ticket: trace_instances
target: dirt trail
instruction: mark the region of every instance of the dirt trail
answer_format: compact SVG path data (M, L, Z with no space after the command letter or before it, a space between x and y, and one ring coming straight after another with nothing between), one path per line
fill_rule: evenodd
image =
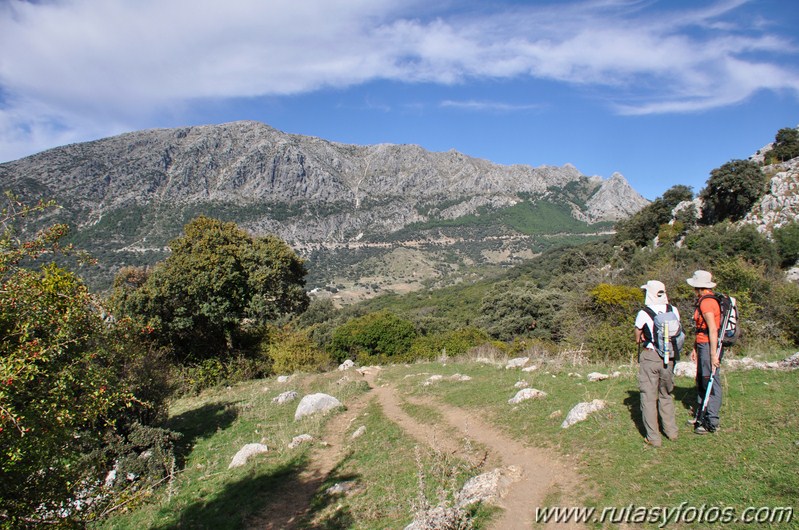
M581 483L579 476L573 469L563 464L553 452L542 448L527 447L505 435L495 428L469 412L437 402L424 401L425 405L433 407L442 414L447 424L455 428L463 435L487 447L490 459L498 459L504 467L513 466L521 471L519 480L510 485L500 504L504 511L502 516L490 527L495 530L529 529L534 527L535 508L545 506L547 495L559 492L559 505L574 505L569 500L575 490ZM380 385L376 380L376 372L366 372L366 376L387 417L399 425L410 435L419 441L452 453L458 452L459 444L447 434L447 426L435 426L418 422L402 410L399 399L394 388ZM552 528L582 528L577 525L557 524Z
M349 443L345 433L371 400L377 399L388 419L394 422L413 438L436 449L475 463L475 452L465 452L462 440L467 438L481 444L487 452L486 460L493 465L519 470L518 479L509 485L499 504L504 510L500 518L491 525L492 530L534 529L534 508L544 506L549 494L558 494L557 503L562 506L576 505L573 496L582 483L578 474L551 451L544 449L524 446L469 412L434 401L414 401L437 410L445 420L445 425L436 425L418 422L403 410L395 388L378 381L378 370L372 369L362 372L372 390L349 404L346 411L332 418L326 426L323 438L326 444L314 450L305 469L282 489L282 495L274 500L257 516L248 521L247 528L263 530L293 529L307 516L312 499L319 491L325 480L346 455ZM556 529L585 528L570 524L546 525ZM453 436L453 430L459 432L461 436Z
M307 466L294 478L282 485L280 497L275 498L257 515L247 521L246 528L250 530L290 530L298 527L299 523L304 520L309 513L312 501L330 474L345 457L348 450L346 435L351 424L361 413L368 403L371 394L366 394L348 404L346 411L331 418L327 424L322 439L324 444L312 452Z

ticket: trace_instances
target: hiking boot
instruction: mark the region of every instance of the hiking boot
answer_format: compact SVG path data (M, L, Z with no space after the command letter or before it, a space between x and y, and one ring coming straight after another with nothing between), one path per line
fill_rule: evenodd
M662 441L660 440L650 440L649 438L645 438L645 443L653 447L657 448L662 446Z
M674 433L670 435L668 434L665 435L667 439L668 439L671 441L676 441L678 438L678 433Z
M702 435L707 434L708 434L712 431L707 430L703 425L699 425L695 427L694 432L696 434Z

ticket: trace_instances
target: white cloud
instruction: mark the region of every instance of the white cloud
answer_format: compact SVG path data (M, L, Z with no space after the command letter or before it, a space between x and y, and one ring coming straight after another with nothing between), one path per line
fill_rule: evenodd
M543 106L539 104L528 104L524 105L507 103L498 101L472 100L461 101L449 100L445 100L440 103L440 107L471 110L476 111L506 112L527 111L531 111L541 110Z
M427 2L394 0L140 0L56 0L34 3L10 0L0 6L0 161L68 141L144 126L162 114L177 114L204 99L307 93L323 87L349 87L373 80L454 84L474 79L531 77L598 88L619 112L631 114L686 112L739 103L760 90L787 90L799 95L799 74L779 60L786 55L795 59L796 49L789 39L738 26L733 15L745 0L724 1L692 10L654 11L652 2L613 0L554 4L545 8L498 4L479 12L431 12ZM497 109L497 103L468 102L461 107ZM758 28L769 27L759 16Z

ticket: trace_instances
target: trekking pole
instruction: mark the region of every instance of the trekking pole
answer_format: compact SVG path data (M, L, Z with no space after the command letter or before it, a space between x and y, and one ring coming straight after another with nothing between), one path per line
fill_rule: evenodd
M702 406L700 410L697 415L695 423L699 423L700 425L704 425L706 412L708 406L709 398L711 394L715 376L716 368L713 368L710 375L704 397Z

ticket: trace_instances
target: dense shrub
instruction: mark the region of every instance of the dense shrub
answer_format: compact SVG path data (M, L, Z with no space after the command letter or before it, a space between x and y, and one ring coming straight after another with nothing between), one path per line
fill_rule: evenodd
M586 336L580 344L585 344L592 359L597 361L608 360L635 360L637 347L633 339L634 315L628 321L620 324L614 324L604 321L599 321L590 327Z
M699 193L703 203L701 223L708 225L715 224L726 220L737 221L743 218L749 211L756 201L760 199L766 192L768 188L768 181L760 166L756 163L748 160L733 160L712 171L705 188Z
M773 147L765 156L765 163L770 164L778 162L786 161L799 156L799 129L793 128L783 128L778 131L775 137L775 141Z
M113 497L96 498L94 503L76 503L82 497L99 492L110 461L100 456L106 452L108 437L127 439L135 424L155 422L163 418L169 387L159 370L159 352L141 346L140 329L130 327L124 322L106 322L104 307L75 275L51 263L34 268L37 258L51 258L62 249L57 242L67 231L60 225L46 229L30 241L18 241L11 225L23 214L37 212L12 201L0 214L3 227L0 237L0 428L0 515L3 525L18 526L55 524L78 525L95 516ZM24 261L32 268L21 268Z
M597 314L603 316L605 319L617 322L627 319L629 315L641 307L643 300L642 292L639 286L616 285L602 283L590 291L591 301L591 306L589 310L591 314Z
M267 343L262 346L262 351L268 358L271 364L272 372L278 374L290 374L296 372L314 372L328 368L331 362L329 355L317 347L316 343L305 333L285 327L271 334Z
M702 227L688 234L685 238L683 251L677 256L681 259L692 262L709 264L735 256L741 257L747 261L771 266L775 266L779 264L778 252L775 244L770 241L752 225L746 225L738 226L728 222L724 222L708 227ZM703 268L710 268L706 264Z
M489 342L489 335L480 329L474 328L461 329L417 337L410 349L410 357L415 360L419 359L432 360L441 357L457 357L465 354L471 349L482 344Z
M480 310L481 316L474 322L488 332L490 336L496 339L508 341L518 337L534 337L554 340L561 336L560 324L557 320L558 313L567 302L568 294L558 289L539 289L527 282L520 285L500 284L484 297Z
M236 349L235 339L245 318L259 324L273 322L277 317L302 311L308 306L308 297L304 290L305 265L303 261L279 238L272 236L254 238L233 224L205 217L199 217L185 226L185 235L171 242L172 254L147 274L122 271L115 281L114 300L118 311L152 328L154 337L177 352L181 360L197 360L217 355L230 356Z
M779 228L776 228L773 232L773 237L778 249L782 267L789 267L799 262L799 222L793 221Z
M671 212L680 202L693 200L693 193L690 187L682 185L676 185L668 190L660 197L629 218L617 223L614 241L618 244L625 241L633 241L636 246L648 246L659 233L662 226L671 220Z
M335 361L341 362L346 359L359 360L370 358L378 360L393 361L407 359L410 348L417 334L413 323L387 311L381 311L352 319L335 330L332 339L329 349Z

